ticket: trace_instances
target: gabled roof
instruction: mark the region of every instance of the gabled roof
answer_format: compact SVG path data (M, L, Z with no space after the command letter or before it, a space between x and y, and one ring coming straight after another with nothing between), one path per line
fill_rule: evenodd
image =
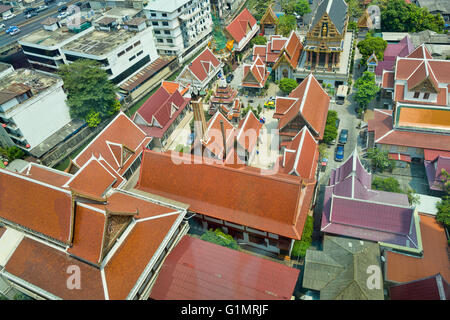
M201 82L205 81L208 78L209 74L213 72L215 68L220 67L220 62L216 56L212 52L207 46L189 65L184 68L189 69L192 74Z
M382 281L380 281L381 286L378 288L369 288L367 284L367 273L369 269L375 267L381 268L380 263L380 249L378 244L370 242L325 235L323 243L323 250L306 250L305 267L303 281L303 287L320 291L320 300L384 300Z
M419 46L406 57L408 58L429 59L433 59L432 56L424 44L423 44Z
M152 289L150 297L157 300L280 300L290 300L298 278L299 270L265 259L188 236L184 236L179 243L171 252L165 260L156 282Z
M348 7L347 3L343 0L323 0L319 4L316 10L311 27L312 29L320 20L324 14L327 14L336 28L339 33L343 35L345 22L347 18L347 13Z
M88 145L82 152L73 159L73 161L77 166L82 167L93 155L97 158L101 157L118 173L122 175L139 155L140 151L144 146L145 148L152 139L130 119L122 112L120 112ZM115 148L111 149L110 145L120 146L120 150L126 150L135 152L130 156L126 155L126 161L125 159L121 165L121 158L117 152L114 152Z
M446 157L442 156L438 156L437 158L432 161L425 160L424 163L429 186L431 190L435 190L442 191L444 183L444 177L442 174L442 170L444 170L448 173L450 173L450 156Z
M308 124L308 127L319 140L322 139L324 133L330 98L316 79L312 74L308 75L289 95L289 101L283 101L287 98L277 98L276 102L282 101L283 107L278 108L276 112L278 114L282 114L279 118L278 129L281 130L299 114ZM290 99L297 99L295 103L291 104L290 108L286 110L286 106L290 104Z
M404 194L400 194L375 190L371 190L371 176L362 165L355 150L348 160L337 169L333 170L330 175L329 185L325 190L321 227L321 231L333 234L379 242L385 246L389 246L416 253L420 253L422 248L418 218L416 210L409 205L408 197Z
M278 21L278 19L272 8L272 5L269 5L266 11L260 20L260 24L276 24Z
M251 29L257 24L256 20L247 8L244 8L232 21L226 28L228 32L237 43L239 43L243 39L249 34Z
M223 157L224 149L223 139L220 122L222 121L224 126L225 140L227 150L232 146L234 139L235 134L236 136L236 130L232 124L228 120L221 112L217 110L214 116L208 121L206 130L202 142L203 146L220 159L224 158Z
M422 214L420 214L420 227L423 245L423 255L419 257L410 256L395 252L387 251L384 254L386 260L385 265L385 280L391 282L396 283L413 281L440 273L447 282L450 277L450 261L448 258L448 246L447 239L444 228L440 223L436 221L435 217Z
M179 90L176 90L172 93L170 93L162 86L151 96L145 102L137 111L132 120L139 123L139 127L148 135L157 138L161 138L170 126L189 103L190 99L188 98L184 98ZM136 117L140 117L141 122L137 122ZM142 121L146 123L146 125L142 124Z
M450 300L450 287L447 281L439 273L437 274L426 278L413 281L392 286L389 289L390 300Z
M189 85L188 85L185 87L183 87L180 83L171 81L167 81L163 80L161 84L161 88L162 86L169 94L173 94L177 91L179 91L182 96L183 96L187 93L189 89Z
M236 134L237 141L241 147L245 150L250 153L253 151L256 146L260 131L263 125L250 109L245 118L240 120L239 128Z
M189 210L215 218L284 236L295 239L300 239L313 194L315 182L284 174L267 174L261 170L245 166L240 169L231 168L220 164L215 164L207 159L191 155L168 152L161 153L148 150L144 152L141 168L140 177L137 188L140 190L185 203L190 205Z
M244 65L243 71L242 86L246 87L250 87L263 88L269 76L269 72L267 71L266 66L262 59L258 56L251 65L245 64Z
M285 43L277 61L275 62L274 69L277 68L279 64L283 61L288 62L290 66L294 69L297 67L299 60L301 52L302 52L303 46L298 36L295 31L291 31L291 33L288 39Z
M50 168L39 164L33 163L28 163L30 164L21 171L20 173L32 179L40 181L56 187L61 187L73 176L65 172Z
M70 243L73 216L71 195L70 191L32 178L22 174L13 173L4 169L0 169L0 209L0 219L37 232L64 243Z
M450 135L441 134L400 130L394 130L393 127L392 110L388 110L374 109L374 118L368 121L368 128L369 132L374 132L375 144L382 144L413 147L424 149L429 149L446 151L450 151Z
M307 127L303 127L299 132L289 143L284 150L282 161L282 165L285 173L292 174L305 178L314 179L318 163L318 158L319 154L317 142Z

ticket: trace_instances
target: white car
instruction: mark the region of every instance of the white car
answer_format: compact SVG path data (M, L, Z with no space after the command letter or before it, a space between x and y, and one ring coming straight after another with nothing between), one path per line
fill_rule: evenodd
M11 19L15 17L15 14L11 13L9 13L3 16L3 20L7 20Z
M5 24L0 24L0 31L4 30L6 28Z
M64 3L66 2L58 2L57 5L58 7L66 4Z
M58 14L57 18L60 19L66 18L68 15L69 14L65 11L61 12L60 14Z
M19 33L20 32L22 31L18 28L17 28L13 30L9 33L11 36L12 36Z
M48 9L48 6L46 5L41 5L35 10L38 12L44 11L44 10Z

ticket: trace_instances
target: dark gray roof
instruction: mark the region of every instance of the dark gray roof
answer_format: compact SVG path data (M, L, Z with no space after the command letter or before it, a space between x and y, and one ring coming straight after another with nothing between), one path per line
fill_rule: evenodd
M325 235L323 245L323 251L311 250L307 250L305 261L305 267L302 287L320 291L320 300L384 300L383 285L383 279L380 279L380 288L369 289L367 285L367 280L370 275L367 270L375 266L381 270L380 261L380 249L378 244L371 242L339 237Z
M326 12L328 14L331 20L340 34L342 35L346 19L348 7L345 0L324 0L318 5L311 28L313 28Z
M425 7L431 12L439 12L443 13L448 14L450 13L450 1L448 0L418 0L419 6L421 7Z

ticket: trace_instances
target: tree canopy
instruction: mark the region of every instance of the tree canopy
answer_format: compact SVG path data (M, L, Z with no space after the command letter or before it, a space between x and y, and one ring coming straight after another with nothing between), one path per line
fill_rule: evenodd
M294 13L296 6L296 0L280 0L280 5L282 9L285 13L286 14L290 15Z
M310 13L311 11L308 0L298 0L295 5L295 12L299 15L303 17L306 14Z
M372 188L376 190L381 190L389 192L402 193L403 193L402 189L400 187L399 181L392 177L385 178L375 177L372 181Z
M280 34L286 37L288 37L293 29L294 30L295 30L297 22L296 23L296 18L292 15L283 15L279 17L278 21L278 25L277 29Z
M361 41L357 44L358 49L362 56L361 62L365 65L366 65L367 60L373 53L374 51L378 61L379 61L383 60L384 54L384 52L387 46L387 41L386 41L380 37L373 37L369 34L366 39L365 39Z
M255 36L251 41L251 45L253 46L256 45L265 45L267 42L267 38L263 36L259 35Z
M445 196L437 203L436 207L438 210L438 212L436 216L436 220L444 224L445 226L449 227L450 225L450 196Z
M118 89L112 82L108 80L108 75L105 70L101 69L100 64L92 60L80 59L68 65L62 65L58 72L64 82L64 88L67 93L67 102L70 109L71 118L83 119L92 123L96 123L103 119L108 117L120 110L120 104L115 97Z
M239 249L239 247L236 241L237 240L234 240L232 236L224 233L219 229L217 229L214 231L210 230L207 230L201 237L202 240L217 244L226 247L237 250Z
M336 120L338 120L338 115L336 111L334 110L329 110L327 116L326 124L324 132L323 140L326 144L336 139L338 132L336 125Z
M381 170L379 171L389 170L393 169L394 165L394 160L389 159L388 152L386 151L382 151L377 148L371 148L373 149L368 149L367 154L368 158L372 160L372 168L376 170L377 169Z
M266 11L271 1L263 0L257 0L253 2L248 1L247 6L253 5L254 3L254 7L253 8L249 7L249 8L252 12L256 20L258 21L262 18Z
M23 159L25 155L24 151L18 147L16 146L12 146L10 147L6 147L4 148L0 147L0 155L2 155L10 162L11 162L16 159Z
M290 94L291 91L295 89L298 85L296 81L296 80L289 78L282 78L280 81L279 86L280 90L281 90L286 94Z
M372 72L366 71L361 77L356 80L355 85L356 92L355 96L355 100L361 108L366 109L370 102L373 100L380 89L376 84L375 80L375 76Z
M390 0L385 2L380 6L381 12L381 27L384 32L418 32L426 30L431 30L440 33L442 33L444 29L444 19L440 14L434 15L430 13L427 8L421 8L414 4L409 4L402 0Z

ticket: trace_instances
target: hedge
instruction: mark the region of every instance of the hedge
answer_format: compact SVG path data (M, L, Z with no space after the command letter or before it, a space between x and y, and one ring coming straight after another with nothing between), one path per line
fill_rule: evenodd
M300 241L296 240L294 243L293 249L291 255L291 256L295 258L300 257L302 258L306 256L306 251L310 246L312 242L312 237L314 220L312 216L308 216L306 220L301 240Z

